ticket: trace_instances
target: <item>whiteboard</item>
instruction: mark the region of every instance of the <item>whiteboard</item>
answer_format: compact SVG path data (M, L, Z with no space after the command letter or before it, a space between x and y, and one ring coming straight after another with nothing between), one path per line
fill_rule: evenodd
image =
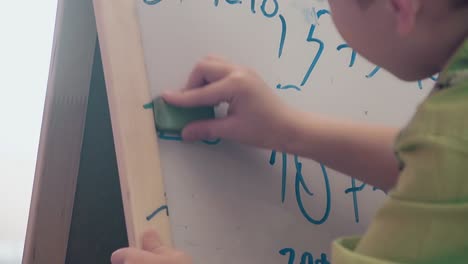
M182 88L195 64L207 54L218 54L236 63L254 68L287 103L302 110L359 121L398 126L404 125L412 115L416 106L429 92L432 80L413 83L402 83L378 67L367 62L346 45L334 28L326 1L298 0L140 0L137 9L141 30L146 67L153 98L165 90ZM330 260L330 243L338 237L362 234L385 197L385 193L340 174L316 162L289 154L243 146L228 141L214 142L185 143L166 135L160 135L161 160L175 245L193 256L196 263L326 263Z

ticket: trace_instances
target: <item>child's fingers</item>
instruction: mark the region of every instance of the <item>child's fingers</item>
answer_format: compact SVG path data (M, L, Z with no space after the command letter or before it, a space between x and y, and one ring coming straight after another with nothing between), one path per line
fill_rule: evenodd
M155 230L147 230L143 235L142 242L142 246L143 250L155 253L156 250L162 246L162 243L160 238L158 234Z
M181 107L211 106L220 104L218 103L229 101L231 97L231 84L228 79L224 79L219 81L211 83L202 88L197 88L188 90L173 92L167 92L162 95L163 99L170 104L172 104Z
M222 138L230 138L230 133L234 133L233 128L232 118L226 117L228 118L222 118L211 120L206 120L194 122L186 126L182 132L182 136L185 141L212 140Z
M154 253L148 252L134 248L124 248L116 251L112 254L111 259L111 263L114 264L148 264L159 263L155 261L157 261L157 257Z
M120 249L115 251L111 256L111 263L114 264L123 264L124 260L125 260L125 256L127 252L127 248L123 248L125 249Z
M194 68L190 75L187 83L185 89L189 89L198 88L206 85L213 82L220 80L225 77L233 70L234 66L228 63L222 59L218 57L213 56L209 56L200 61Z
M124 264L129 255L131 255L134 250L136 250L137 249L127 248L123 248L118 250L117 250L112 254L111 259L111 263L114 264Z

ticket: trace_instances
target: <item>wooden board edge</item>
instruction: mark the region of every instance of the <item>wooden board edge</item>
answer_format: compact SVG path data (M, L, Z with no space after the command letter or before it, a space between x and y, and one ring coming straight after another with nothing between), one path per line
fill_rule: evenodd
M109 1L105 0L94 0L94 6L106 82L115 145L124 206L127 230L130 246L141 248L141 234L150 228L158 230L164 245L172 245L172 239L159 156L159 151L153 115L152 111L143 109L144 104L151 102L151 98L145 63L140 30L136 9L136 1L120 0Z
M57 5L53 42L46 93L35 172L22 260L22 264L41 263L57 264L65 262L69 228L71 222L75 191L80 159L87 103L88 85L91 78L91 69L86 73L86 62L88 58L91 67L94 50L86 50L88 43L90 48L95 45L96 37L96 28L89 28L90 22L77 25L73 20L80 16L85 19L92 14L90 1L74 2L81 8L76 8L70 0L58 0ZM81 69L79 76L88 76L77 87L74 79L67 75L77 75L74 71L77 67ZM67 47L65 43L74 42L75 38L83 41L80 45L81 49L76 50L72 47ZM78 14L73 18L68 19L68 15L71 10ZM62 67L73 65L66 70ZM72 25L72 29L64 27ZM70 40L69 35L75 36ZM81 13L88 11L88 14Z
M47 140L46 136L48 133L50 121L50 116L53 100L52 95L54 86L53 82L56 54L61 22L63 19L63 0L59 0L57 4L56 17L52 52L51 56L49 74L43 113L38 150L33 187L29 211L28 218L27 229L24 247L22 261L23 264L29 264L34 262L35 248L35 233L37 221L37 212L39 204L38 205L41 190L39 187L41 184L44 164L44 160L42 158L46 153Z

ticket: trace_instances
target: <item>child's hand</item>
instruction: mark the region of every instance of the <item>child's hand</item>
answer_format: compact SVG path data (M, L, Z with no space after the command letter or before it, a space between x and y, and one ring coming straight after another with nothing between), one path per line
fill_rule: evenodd
M111 258L112 264L192 264L192 260L189 256L182 252L174 249L163 246L158 235L155 231L149 231L144 234L143 239L143 248L142 250L134 248L126 248L120 249L114 252Z
M187 126L182 133L184 140L191 141L221 138L234 140L243 143L273 149L281 148L281 141L285 141L287 121L293 116L292 111L274 94L273 89L266 84L253 70L230 63L220 58L211 56L204 59L195 67L188 81L186 88L182 91L166 93L162 96L168 103L183 107L206 106L214 106L226 101L229 105L228 117L212 120L195 122Z

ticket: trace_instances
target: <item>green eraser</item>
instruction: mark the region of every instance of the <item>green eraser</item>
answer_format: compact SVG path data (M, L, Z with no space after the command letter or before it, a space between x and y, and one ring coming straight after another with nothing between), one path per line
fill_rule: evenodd
M195 107L187 108L174 106L167 103L160 96L153 101L153 108L156 127L157 131L172 133L181 133L182 129L188 124L194 121L200 120L215 119L214 107Z

